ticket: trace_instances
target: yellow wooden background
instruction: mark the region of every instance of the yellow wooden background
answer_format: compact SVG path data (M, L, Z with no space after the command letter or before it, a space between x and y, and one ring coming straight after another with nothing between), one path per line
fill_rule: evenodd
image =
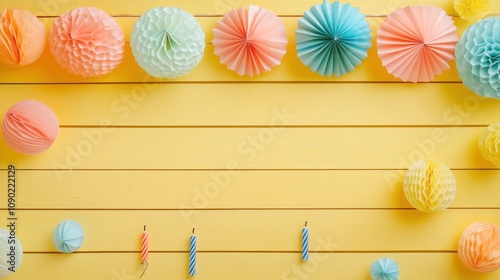
M28 99L40 100L53 108L60 121L60 135L51 149L35 157L18 155L0 142L0 172L2 209L0 219L6 220L7 165L12 162L18 169L18 235L26 251L20 271L7 279L138 279L140 256L139 238L145 223L150 234L150 266L143 279L187 279L188 241L193 226L198 236L198 279L294 279L369 279L369 265L379 257L392 257L400 264L402 280L500 279L500 272L484 274L470 272L459 261L456 252L458 237L468 225L479 220L500 224L500 170L482 158L477 147L478 136L487 125L500 121L500 101L481 99L462 85L454 65L429 84L402 83L387 73L376 54L376 32L387 14L399 7L410 5L434 5L442 8L452 16L461 34L469 24L456 17L451 0L352 0L367 16L374 35L369 56L356 70L341 78L325 78L313 73L296 58L294 30L302 13L321 0L172 0L82 1L60 0L1 0L0 9L15 7L27 9L41 18L48 30L57 15L79 6L95 6L114 16L126 35L126 51L123 63L110 74L99 78L85 79L69 74L58 66L47 48L40 60L28 67L17 69L0 66L0 115L17 101ZM133 24L142 13L159 5L180 7L195 15L206 34L207 44L202 62L189 75L173 80L157 80L146 75L134 61L128 41ZM276 12L285 24L289 41L288 50L281 65L268 73L254 78L240 77L219 63L211 44L216 21L231 7L258 5ZM443 161L454 171L458 185L457 197L448 210L433 214L424 214L412 209L402 193L402 176L412 162L423 157L431 157ZM53 229L62 219L74 219L84 227L86 238L82 248L74 254L66 255L55 252L51 239ZM307 220L311 235L311 261L303 264L300 259L300 232ZM500 14L500 1L492 0L491 16Z

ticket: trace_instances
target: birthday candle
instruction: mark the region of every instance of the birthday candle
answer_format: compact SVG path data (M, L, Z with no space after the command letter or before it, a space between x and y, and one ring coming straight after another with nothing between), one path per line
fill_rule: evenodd
M144 226L144 230L141 236L141 259L142 263L146 263L148 261L149 251L149 235L147 231L146 230L146 226Z
M302 230L302 259L303 261L307 261L309 258L309 231L307 227L307 223L306 221L305 226Z
M193 233L190 238L190 242L189 261L189 275L191 276L195 276L196 274L196 257L197 243L197 239L195 233L194 235L194 231L195 229L193 227Z

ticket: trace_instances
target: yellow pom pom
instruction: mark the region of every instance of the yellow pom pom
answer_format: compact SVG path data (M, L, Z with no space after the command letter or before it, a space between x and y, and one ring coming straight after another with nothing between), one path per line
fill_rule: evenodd
M490 8L490 4L489 0L455 0L454 7L460 17L470 22L476 22L485 17L488 13Z
M500 167L500 123L491 125L485 129L480 138L479 143L479 147L482 155L486 159L490 161Z
M434 212L446 209L451 204L455 197L456 191L456 182L453 174L451 171L445 164L433 159L426 159L414 163L408 170L405 176L403 184L405 196L413 207L424 212Z

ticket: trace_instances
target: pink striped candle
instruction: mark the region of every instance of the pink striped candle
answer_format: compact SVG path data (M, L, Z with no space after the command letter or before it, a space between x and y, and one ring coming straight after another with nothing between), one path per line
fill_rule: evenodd
M146 226L144 226L144 230L141 236L141 259L142 263L146 263L148 261L149 253L149 235L147 231L146 230Z

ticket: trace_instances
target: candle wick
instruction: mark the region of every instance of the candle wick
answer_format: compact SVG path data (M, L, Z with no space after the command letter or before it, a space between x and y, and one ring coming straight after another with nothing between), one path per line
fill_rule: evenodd
M305 227L307 227L307 222L308 224L307 220L305 223Z
M146 231L146 225L144 225L144 231Z
M195 232L195 228L193 228L192 232L193 236Z
M144 265L144 269L142 273L139 278L142 278L146 271L148 267L148 263L147 261L143 261L145 262L140 263Z

